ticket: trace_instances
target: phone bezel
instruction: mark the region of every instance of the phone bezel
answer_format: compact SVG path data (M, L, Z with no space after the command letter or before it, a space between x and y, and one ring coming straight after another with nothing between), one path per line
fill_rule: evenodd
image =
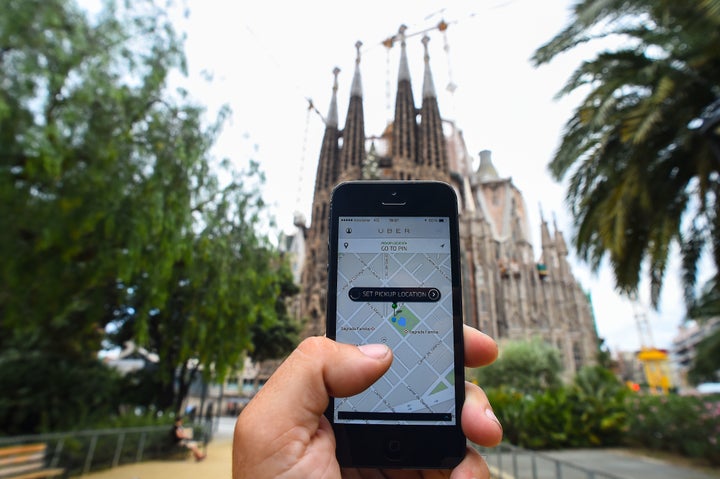
M354 181L338 184L331 194L330 211L327 311L327 336L334 340L336 336L336 305L339 216L444 216L450 219L451 263L454 343L456 418L455 424L446 426L414 425L375 425L335 423L333 419L334 399L331 398L326 414L332 425L336 436L338 461L342 467L369 467L422 469L454 467L464 458L466 450L466 440L461 427L461 416L464 399L464 362L462 300L457 196L449 184L437 181Z

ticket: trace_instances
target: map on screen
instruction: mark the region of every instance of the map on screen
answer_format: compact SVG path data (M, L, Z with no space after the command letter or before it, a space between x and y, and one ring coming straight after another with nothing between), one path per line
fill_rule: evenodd
M448 218L415 217L388 218L344 217L339 219L336 340L350 344L385 343L393 350L394 360L390 370L367 390L356 396L335 399L335 422L348 423L395 424L435 424L450 425L455 423L455 403L451 261Z

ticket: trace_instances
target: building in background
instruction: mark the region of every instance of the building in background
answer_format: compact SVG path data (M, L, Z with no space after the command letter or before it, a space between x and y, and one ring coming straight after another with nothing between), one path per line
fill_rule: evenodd
M424 37L425 57L422 98L418 109L415 102L408 65L405 36L402 28L396 39L400 45L400 59L393 121L377 136L366 135L364 124L364 111L359 47L344 126L340 129L337 98L338 76L337 69L317 168L310 224L304 228L305 256L301 279L300 316L308 320L305 336L324 334L327 287L327 255L329 200L332 188L342 181L359 179L438 180L446 182L454 188L459 201L464 314L465 322L500 340L539 337L561 350L566 373L570 375L584 365L595 363L598 347L598 339L589 298L574 277L567 259L568 252L563 235L554 224L551 229L543 217L540 234L541 240L539 253L533 249L526 205L521 192L509 177L500 177L489 151L481 151L477 169L465 145L462 130L453 122L441 117L429 61L428 37Z
M681 325L678 332L672 343L671 356L672 362L675 368L679 387L686 390L689 386L687 379L687 374L693 363L698 343L715 332L720 328L720 317L715 317L701 323L693 321Z

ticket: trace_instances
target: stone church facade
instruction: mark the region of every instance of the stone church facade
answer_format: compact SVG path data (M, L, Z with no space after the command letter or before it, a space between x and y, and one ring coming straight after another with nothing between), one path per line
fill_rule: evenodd
M301 279L299 315L307 320L305 336L324 334L327 287L327 251L329 202L332 188L341 181L361 179L441 180L453 186L459 199L464 321L499 340L541 338L561 350L566 374L570 375L581 367L595 362L598 342L590 301L573 275L567 259L568 251L562 234L543 219L541 226L541 242L538 260L532 245L525 202L521 193L509 178L499 177L489 151L481 151L479 167L474 170L460 130L453 123L441 117L429 62L426 36L424 74L420 107L415 107L404 37L400 31L400 60L393 120L379 136L368 136L365 131L359 47L344 127L338 127L337 69L317 168L310 225L302 227L305 250Z

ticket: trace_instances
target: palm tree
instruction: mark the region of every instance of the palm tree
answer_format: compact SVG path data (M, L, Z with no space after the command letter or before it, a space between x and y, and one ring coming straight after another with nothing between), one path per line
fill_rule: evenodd
M720 186L720 0L580 0L572 9L573 17L567 27L534 53L533 61L536 67L583 43L603 41L617 46L601 52L578 67L557 96L579 91L588 93L566 124L561 143L548 167L556 180L568 179L566 196L576 228L573 242L579 255L596 269L607 255L614 273L617 289L626 293L636 292L644 264L648 268L653 306L657 306L671 245L677 241L682 251L686 302L693 301L697 266L703 252L710 251L716 268L720 263L720 216L717 211Z

